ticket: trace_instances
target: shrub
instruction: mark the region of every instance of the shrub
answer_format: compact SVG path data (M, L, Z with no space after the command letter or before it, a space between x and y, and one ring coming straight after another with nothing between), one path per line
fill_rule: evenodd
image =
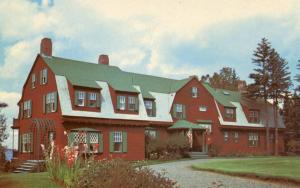
M300 154L300 139L299 141L295 140L292 140L287 143L288 149L288 151L289 153Z
M158 187L165 188L174 187L177 183L163 176L163 175L156 173L152 170L147 167L137 166L130 163L126 161L119 159L115 159L107 161L109 160L96 161L90 160L88 165L84 167L76 178L73 187L87 188L91 188L95 187L100 188L114 188L118 187L127 188L135 188L142 187L147 188Z

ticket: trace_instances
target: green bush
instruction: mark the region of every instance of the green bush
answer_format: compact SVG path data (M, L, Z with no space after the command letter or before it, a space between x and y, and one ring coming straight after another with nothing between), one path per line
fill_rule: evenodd
M116 187L125 188L137 188L141 187L146 188L158 187L165 188L170 188L175 186L176 182L164 177L163 175L156 173L148 168L144 166L134 165L129 162L119 159L110 160L96 161L90 160L88 165L81 169L80 173L76 178L73 187L82 188L118 188Z

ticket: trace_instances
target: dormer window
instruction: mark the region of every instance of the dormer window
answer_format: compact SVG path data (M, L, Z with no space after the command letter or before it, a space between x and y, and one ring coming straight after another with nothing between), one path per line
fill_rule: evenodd
M128 110L133 111L138 111L138 98L137 97L129 96L128 99Z
M257 110L250 110L249 113L249 122L252 123L259 123L260 119L259 118L259 111Z
M41 85L45 85L47 82L48 77L48 73L47 69L44 69L40 71L40 83Z
M196 87L192 87L192 96L193 98L197 98L198 96L198 88Z
M147 113L148 116L153 117L155 116L155 102L151 100L146 100L144 101L145 105L145 106Z
M229 119L234 119L234 110L236 109L230 108L225 108L225 117Z
M33 90L36 86L36 75L33 73L31 77L31 81L32 85L31 84Z
M124 96L119 95L118 97L117 95L117 109L120 110L125 110L126 108L126 97Z
M75 94L75 105L80 106L84 106L85 104L85 92L83 91L76 91Z
M185 109L185 105L181 104L174 104L173 111L173 117L179 119L184 119L186 118Z
M91 107L96 107L97 105L97 99L98 101L97 93L93 92L89 92L88 95L88 106Z

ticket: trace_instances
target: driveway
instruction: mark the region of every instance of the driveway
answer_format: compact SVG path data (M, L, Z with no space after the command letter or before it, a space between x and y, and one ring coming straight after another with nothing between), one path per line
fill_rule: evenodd
M294 187L296 186L283 185L275 183L266 182L264 181L246 178L237 177L225 175L209 172L194 170L191 167L192 164L195 164L205 162L209 160L215 160L213 159L197 159L195 160L179 161L160 164L152 165L151 164L150 168L158 172L163 172L168 177L173 180L177 181L179 186L185 188L279 188Z

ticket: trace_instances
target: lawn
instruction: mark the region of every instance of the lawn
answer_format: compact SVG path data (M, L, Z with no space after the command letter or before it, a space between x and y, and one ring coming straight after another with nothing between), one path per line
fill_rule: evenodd
M52 181L50 179L47 172L39 173L16 174L12 173L1 173L0 171L0 187L11 188L41 188L45 187L50 188L61 188Z
M192 166L194 169L201 170L206 170L224 173L227 174L253 176L257 176L263 178L267 178L282 179L300 181L300 157L263 157L261 158L234 159L221 159L213 160L208 162L196 164Z

